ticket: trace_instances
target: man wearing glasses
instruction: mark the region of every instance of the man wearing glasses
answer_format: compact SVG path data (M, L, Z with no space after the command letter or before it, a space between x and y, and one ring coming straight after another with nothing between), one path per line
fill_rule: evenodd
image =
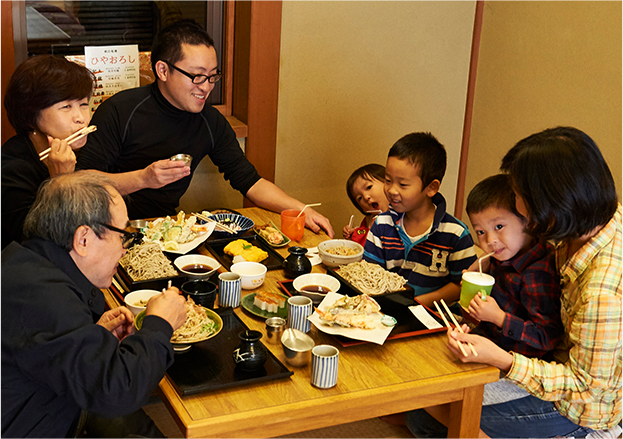
M208 155L233 188L239 191L256 205L274 211L280 211L287 208L304 208L303 203L289 196L271 182L260 177L253 165L247 160L238 143L234 132L224 116L205 102L220 77L213 39L196 23L183 20L164 28L156 37L152 50L152 68L157 80L151 85L120 92L100 105L91 122L99 128L89 138L78 159L78 168L99 170L108 173L118 184L123 194L132 194L128 207L130 219L150 218L174 213L190 183L190 178L183 178L192 174L201 160ZM328 219L311 209L306 209L306 226L316 233L322 228L333 238L333 231ZM179 152L193 157L191 166L168 159Z
M175 359L170 339L174 330L182 326L186 319L185 301L174 286L149 301L141 331L134 332L132 313L124 306L105 312L105 301L100 289L110 286L119 261L136 236L123 230L128 221L125 203L111 180L99 173L79 171L71 174L64 174L44 182L25 221L24 229L25 241L21 244L12 241L2 252L2 271L1 344L2 348L1 391L2 408L1 419L3 437L78 437L86 430L87 437L164 437L151 420L141 409Z

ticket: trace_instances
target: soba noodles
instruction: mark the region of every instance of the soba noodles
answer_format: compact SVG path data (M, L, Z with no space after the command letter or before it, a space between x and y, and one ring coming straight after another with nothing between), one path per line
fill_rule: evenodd
M331 247L326 249L325 251L330 254L334 255L343 256L353 256L358 254L360 252L356 249L343 245L341 246Z
M378 265L364 261L360 261L341 266L338 274L364 293L371 295L377 295L389 292L401 290L407 282L403 277L396 273L389 272Z
M176 276L178 274L167 257L163 253L158 242L144 242L139 245L136 245L129 249L119 262L124 268L130 277L135 281L154 279Z
M217 330L216 323L207 316L205 310L202 306L195 304L192 298L188 297L185 306L186 306L187 318L185 324L181 327L174 331L171 341L173 343L191 343L204 340Z

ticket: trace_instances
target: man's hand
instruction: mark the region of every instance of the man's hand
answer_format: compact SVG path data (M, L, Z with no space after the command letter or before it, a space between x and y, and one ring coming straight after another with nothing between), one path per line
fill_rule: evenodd
M134 320L134 316L130 310L125 307L118 307L104 313L97 323L99 325L110 331L119 341L123 340L126 336L133 334L135 332L133 324Z
M474 362L488 364L497 367L503 371L508 372L513 362L513 356L499 347L492 341L479 335L469 334L469 328L466 324L461 327L466 334L460 333L457 329L447 331L448 343L449 348L463 363ZM474 356L466 342L471 342L478 355ZM463 347L467 355L464 355L458 346L458 341L463 342Z
M330 238L334 238L334 232L330 223L328 219L311 208L306 208L304 214L305 212L305 226L309 229L315 233L318 233L322 228Z
M171 287L163 293L152 297L148 302L146 309L146 315L155 315L160 317L167 321L172 326L173 330L180 328L185 323L186 319L185 298L179 294L179 290L175 287Z
M47 165L51 177L61 174L74 172L76 161L75 153L65 140L55 139L50 136L47 136L51 150L47 159Z
M148 188L157 189L179 180L191 174L190 167L181 161L174 161L167 159L154 162L142 171L143 187Z
M478 292L476 296L471 300L468 309L469 314L481 321L491 322L499 328L503 327L506 316L505 312L501 310L499 306L493 298L487 295L484 300L481 292Z

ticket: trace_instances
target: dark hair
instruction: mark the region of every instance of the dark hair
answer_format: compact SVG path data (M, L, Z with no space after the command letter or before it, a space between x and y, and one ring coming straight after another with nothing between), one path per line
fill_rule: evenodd
M396 157L402 160L407 160L419 170L421 181L425 189L433 180L437 179L441 183L445 174L447 158L446 151L444 147L431 133L425 132L407 134L393 144L389 152L388 157Z
M39 237L49 240L69 252L73 247L73 240L75 232L80 226L85 225L91 228L99 238L107 231L101 224L110 224L111 218L110 209L112 198L109 188L117 189L116 184L109 178L102 174L84 170L66 174L62 174L46 181L41 185L34 203L26 217L24 225L24 235L26 239L30 238Z
M481 212L491 207L503 209L509 211L522 220L526 219L516 210L515 195L512 188L510 176L506 174L499 174L489 177L479 182L470 192L467 199L466 208L468 215Z
M529 217L529 222L526 230L533 235L557 241L577 238L608 222L617 210L618 201L613 177L598 147L588 135L577 129L569 127L557 127L534 134L518 142L505 156L502 161L501 170L510 174L516 193L523 198Z
M214 47L214 41L206 31L193 20L185 19L176 22L164 28L156 35L152 46L151 57L152 69L157 79L156 66L157 61L167 61L172 64L175 64L183 58L182 44L197 45L204 45L208 47Z
M91 97L95 79L93 74L86 68L60 56L48 55L39 55L28 59L18 66L12 76L6 91L4 103L9 121L18 134L24 134L37 128L37 119L41 111L59 102L67 100L78 100Z
M366 214L357 202L353 192L353 187L357 179L360 178L370 181L377 180L384 183L385 177L385 167L379 164L368 164L359 168L353 172L347 181L346 188L349 198L354 205L361 213Z

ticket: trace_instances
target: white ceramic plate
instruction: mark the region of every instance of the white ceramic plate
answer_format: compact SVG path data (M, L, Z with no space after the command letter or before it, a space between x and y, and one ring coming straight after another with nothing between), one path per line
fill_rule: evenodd
M206 223L207 233L198 236L193 240L187 243L179 244L179 250L164 250L164 243L160 240L161 247L165 252L183 255L195 249L206 240L211 235L214 230L216 222Z

